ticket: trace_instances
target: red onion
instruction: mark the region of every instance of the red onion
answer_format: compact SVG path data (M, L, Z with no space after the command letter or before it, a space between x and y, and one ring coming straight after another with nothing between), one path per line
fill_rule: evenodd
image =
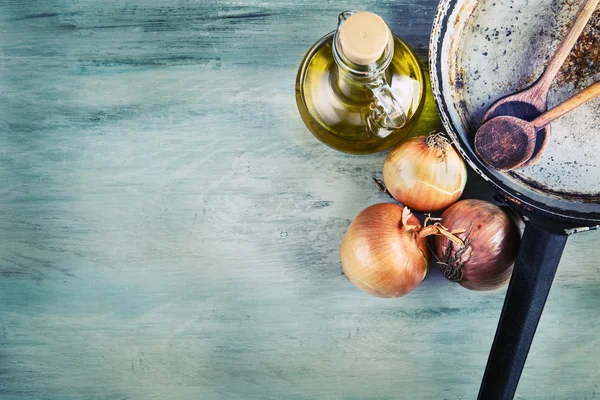
M449 280L459 283L464 287L473 290L492 290L506 285L510 278L521 238L520 230L512 218L494 204L480 200L463 200L449 207L442 215L442 225L450 231L464 230L464 233L455 234L464 241L464 246L448 240L445 236L435 236L434 241L435 251L441 271Z

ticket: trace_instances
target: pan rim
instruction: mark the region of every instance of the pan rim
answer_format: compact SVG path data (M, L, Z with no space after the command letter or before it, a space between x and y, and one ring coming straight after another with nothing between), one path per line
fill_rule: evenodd
M534 210L556 220L568 221L575 225L590 226L597 225L600 221L600 213L572 210L555 207L533 199L526 195L515 191L500 179L487 172L487 169L479 159L464 143L463 139L450 116L442 87L444 80L444 68L442 68L442 57L443 43L448 31L448 25L454 9L466 0L441 0L436 11L431 33L429 47L429 64L432 92L443 124L448 134L453 141L456 148L473 170L519 209L524 210ZM545 196L549 195L546 191L541 191Z

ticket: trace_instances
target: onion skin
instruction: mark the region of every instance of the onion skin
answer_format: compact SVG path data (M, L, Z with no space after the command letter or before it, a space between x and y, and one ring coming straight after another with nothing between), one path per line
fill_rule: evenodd
M514 263L521 242L521 232L514 220L497 206L491 203L480 200L463 200L449 207L442 215L442 224L451 231L464 228L465 232L456 235L464 241L466 250L460 255L461 248L441 235L434 238L434 248L437 258L441 260L440 269L447 278L458 283L467 289L481 291L497 289L506 285L510 279Z
M361 212L353 221L343 237L340 247L340 256L343 270L346 277L356 286L367 293L378 297L397 298L409 293L421 283L427 274L428 263L427 238L418 236L421 226L419 220L411 214L407 220L409 227L403 225L402 218L404 207L389 203L374 204Z
M439 135L421 136L408 139L390 152L385 161L383 171L383 180L387 189L396 200L414 210L431 212L440 211L457 201L464 189L467 179L467 170L464 162L448 141Z

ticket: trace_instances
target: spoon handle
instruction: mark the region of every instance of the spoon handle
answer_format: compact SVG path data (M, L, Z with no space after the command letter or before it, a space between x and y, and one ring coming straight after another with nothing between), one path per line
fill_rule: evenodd
M600 82L596 82L580 92L574 95L565 101L544 113L532 121L536 131L541 129L553 121L563 116L578 107L600 96Z
M599 4L600 0L585 0L575 20L564 38L563 38L548 64L542 76L536 84L539 93L547 93L556 75L565 61L580 35Z

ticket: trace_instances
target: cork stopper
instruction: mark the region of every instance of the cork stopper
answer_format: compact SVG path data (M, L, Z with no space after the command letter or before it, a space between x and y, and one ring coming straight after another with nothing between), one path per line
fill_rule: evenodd
M346 58L353 63L359 65L365 65L372 64L380 58L384 51L390 38L390 31L384 20L379 16L370 12L358 12L351 15L342 25L339 33L341 47Z

